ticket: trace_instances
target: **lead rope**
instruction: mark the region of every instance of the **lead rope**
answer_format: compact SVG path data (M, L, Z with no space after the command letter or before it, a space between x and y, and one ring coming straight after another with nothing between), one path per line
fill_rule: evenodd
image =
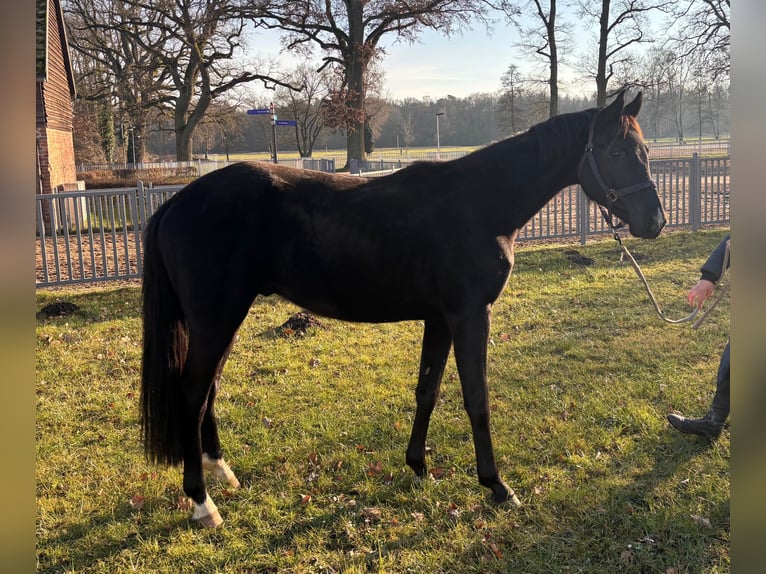
M659 317L664 321L671 324L679 324L691 321L696 317L700 310L700 307L695 307L693 311L687 316L680 319L670 319L666 317L664 312L657 301L640 267L628 249L623 243L612 221L611 210L608 217L604 208L599 205L602 214L613 232L613 237L622 248L621 261L623 255L627 255L638 276L641 280L652 303ZM729 289L729 283L727 282L712 305L699 317L692 327L697 330L709 314L718 304ZM714 284L716 289L722 281L727 270L730 249L727 245L722 266L722 271L717 282Z

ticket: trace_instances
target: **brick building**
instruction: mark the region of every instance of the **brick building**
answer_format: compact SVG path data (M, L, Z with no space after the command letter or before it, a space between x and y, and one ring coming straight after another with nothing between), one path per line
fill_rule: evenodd
M60 0L36 0L36 125L37 159L37 193L49 194L58 191L78 189L73 142L73 101L76 95L74 79Z

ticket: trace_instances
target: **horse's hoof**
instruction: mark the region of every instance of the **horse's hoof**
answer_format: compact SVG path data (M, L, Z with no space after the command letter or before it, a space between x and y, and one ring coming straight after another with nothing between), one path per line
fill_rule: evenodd
M228 464L222 458L216 459L210 458L207 453L203 453L202 458L203 468L208 471L212 472L215 478L220 481L225 481L234 489L238 489L241 485L239 481L231 470Z
M490 487L492 490L492 500L495 505L511 505L517 508L521 506L521 502L512 489L505 484L502 480L499 480Z
M522 504L520 500L512 490L511 490L509 498L502 504L507 505L511 505L515 508L518 508L522 506Z
M413 471L418 479L421 480L428 476L427 466L425 464L422 460L408 460L406 463Z
M192 519L196 522L201 526L205 528L216 528L224 523L218 511L216 509L213 513L197 518Z
M215 528L221 525L223 521L216 506L210 497L208 495L202 504L195 504L194 512L191 519L206 528Z

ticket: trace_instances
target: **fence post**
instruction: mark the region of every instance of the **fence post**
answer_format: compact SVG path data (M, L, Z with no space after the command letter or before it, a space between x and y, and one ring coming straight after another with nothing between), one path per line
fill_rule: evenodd
M138 181L132 198L135 206L133 213L136 219L133 223L134 237L136 253L136 264L137 274L141 277L143 273L142 238L146 215L145 204L145 193L142 181ZM129 274L129 263L127 270Z
M349 160L349 168L350 174L354 175L359 174L359 160L353 158Z
M689 185L689 214L692 231L696 231L700 228L701 220L701 212L702 208L701 201L701 180L700 159L697 152L694 152L690 162Z
M577 189L577 196L576 207L577 209L576 224L579 230L580 242L581 245L585 245L590 222L589 211L588 212L589 206L588 200L582 188L578 184Z

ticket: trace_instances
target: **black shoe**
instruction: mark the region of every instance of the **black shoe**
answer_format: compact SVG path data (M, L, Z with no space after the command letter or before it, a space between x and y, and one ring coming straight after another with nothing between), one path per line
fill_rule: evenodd
M721 432L725 421L719 420L709 412L701 418L687 418L681 415L673 414L668 414L667 418L671 425L683 433L694 434L702 436L709 440L713 440L717 439Z

